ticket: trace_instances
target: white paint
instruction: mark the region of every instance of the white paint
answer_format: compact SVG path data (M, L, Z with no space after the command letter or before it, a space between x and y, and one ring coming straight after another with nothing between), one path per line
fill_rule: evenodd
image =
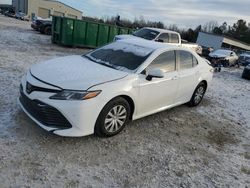
M65 89L78 90L85 90L94 85L113 80L121 78L127 75L127 73L109 68L99 64L93 62L81 56L67 56L69 57L58 58L41 63L32 66L31 71L32 75L39 79L43 81L57 86Z
M129 73L120 71L93 63L80 56L70 56L63 58L59 58L36 65L31 68L31 72L37 77L51 84L54 84L65 89L85 89L92 86L91 90L99 90L103 91L97 97L87 100L79 101L53 100L49 98L55 93L50 93L35 91L30 94L24 93L32 100L39 100L47 104L52 106L61 112L73 126L71 129L61 130L57 130L53 133L63 136L86 136L94 133L94 126L100 112L107 103L114 98L121 95L125 95L131 98L134 102L135 106L135 110L133 116L133 120L185 103L189 101L196 87L201 80L206 80L209 86L212 77L211 68L206 61L190 50L183 48L170 46L153 42L142 40L126 40L126 43L134 46L135 43L142 47L149 46L155 50L149 57L138 69L135 73ZM189 52L195 56L199 63L196 67L183 71L179 70L178 62L176 71L165 73L163 78L154 78L150 81L146 80L147 75L139 74L143 70L158 56L162 53L170 50L184 50ZM28 76L22 80L24 89L27 81L35 84L39 87L44 87L44 83L37 81L34 77ZM42 125L38 123L43 128L50 130Z
M181 37L179 33L170 30L154 28L153 28L146 27L142 29L149 29L151 30L159 33L156 37L151 40L153 41L157 41L160 37L161 34L165 34L165 33L169 34L169 38L171 41L171 34L176 34L178 36L179 42L177 43L164 42L161 44L165 44L173 46L178 46L190 49L196 52L197 52L201 49L200 48L197 44L193 43L188 43L182 44L181 41ZM133 35L117 35L116 37L115 35L114 41L124 40L131 39L142 39L138 37ZM143 39L141 40L145 40L147 39Z

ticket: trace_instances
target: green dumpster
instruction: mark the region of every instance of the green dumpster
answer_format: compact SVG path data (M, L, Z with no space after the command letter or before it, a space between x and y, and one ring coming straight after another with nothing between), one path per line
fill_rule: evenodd
M82 20L70 19L72 18L53 17L52 26L52 42L56 44L68 46L85 47L95 48L106 44L112 42L115 36L121 34L130 34L134 31L132 29L128 28L119 27L112 25L105 24L96 22Z

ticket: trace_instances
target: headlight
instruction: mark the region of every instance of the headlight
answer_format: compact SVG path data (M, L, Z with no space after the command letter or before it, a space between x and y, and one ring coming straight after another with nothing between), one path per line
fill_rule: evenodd
M85 100L93 98L97 96L102 92L100 91L77 91L65 90L61 92L54 95L50 97L50 99L63 100Z

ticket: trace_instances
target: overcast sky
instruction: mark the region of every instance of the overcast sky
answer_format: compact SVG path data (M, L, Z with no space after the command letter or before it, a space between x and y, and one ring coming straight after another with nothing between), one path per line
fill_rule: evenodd
M127 18L132 20L136 17L138 18L142 15L146 20L157 21L161 21L167 25L171 24L175 24L179 27L184 28L191 27L193 28L200 24L203 24L209 21L216 21L220 24L225 21L230 24L235 23L239 19L244 19L248 22L250 22L250 0L177 0L179 1L173 0L59 0L69 5L82 11L84 15L97 17L114 16L118 14L123 18ZM11 0L0 0L0 2L11 2Z
M230 24L234 23L239 19L244 19L250 22L250 0L181 0L113 0L59 0L83 11L84 15L91 16L99 17L108 16L113 16L119 14L123 18L128 18L133 20L136 16L138 19L141 15L147 20L157 21L161 21L168 25L171 24L175 24L179 27L185 28L190 27L195 27L200 24L203 24L211 20L220 22L219 24L226 21Z

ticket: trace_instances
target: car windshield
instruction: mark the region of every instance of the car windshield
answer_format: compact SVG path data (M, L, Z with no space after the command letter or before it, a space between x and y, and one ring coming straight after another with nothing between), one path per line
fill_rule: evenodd
M127 72L135 72L136 69L149 57L153 50L150 48L145 47L133 44L125 43L126 42L117 41L119 42L115 42L91 52L84 55L83 56L88 59L94 62L108 67Z
M141 29L133 33L134 37L135 36L149 40L152 40L156 38L159 34L159 32L149 29L144 29L146 28L142 29Z

